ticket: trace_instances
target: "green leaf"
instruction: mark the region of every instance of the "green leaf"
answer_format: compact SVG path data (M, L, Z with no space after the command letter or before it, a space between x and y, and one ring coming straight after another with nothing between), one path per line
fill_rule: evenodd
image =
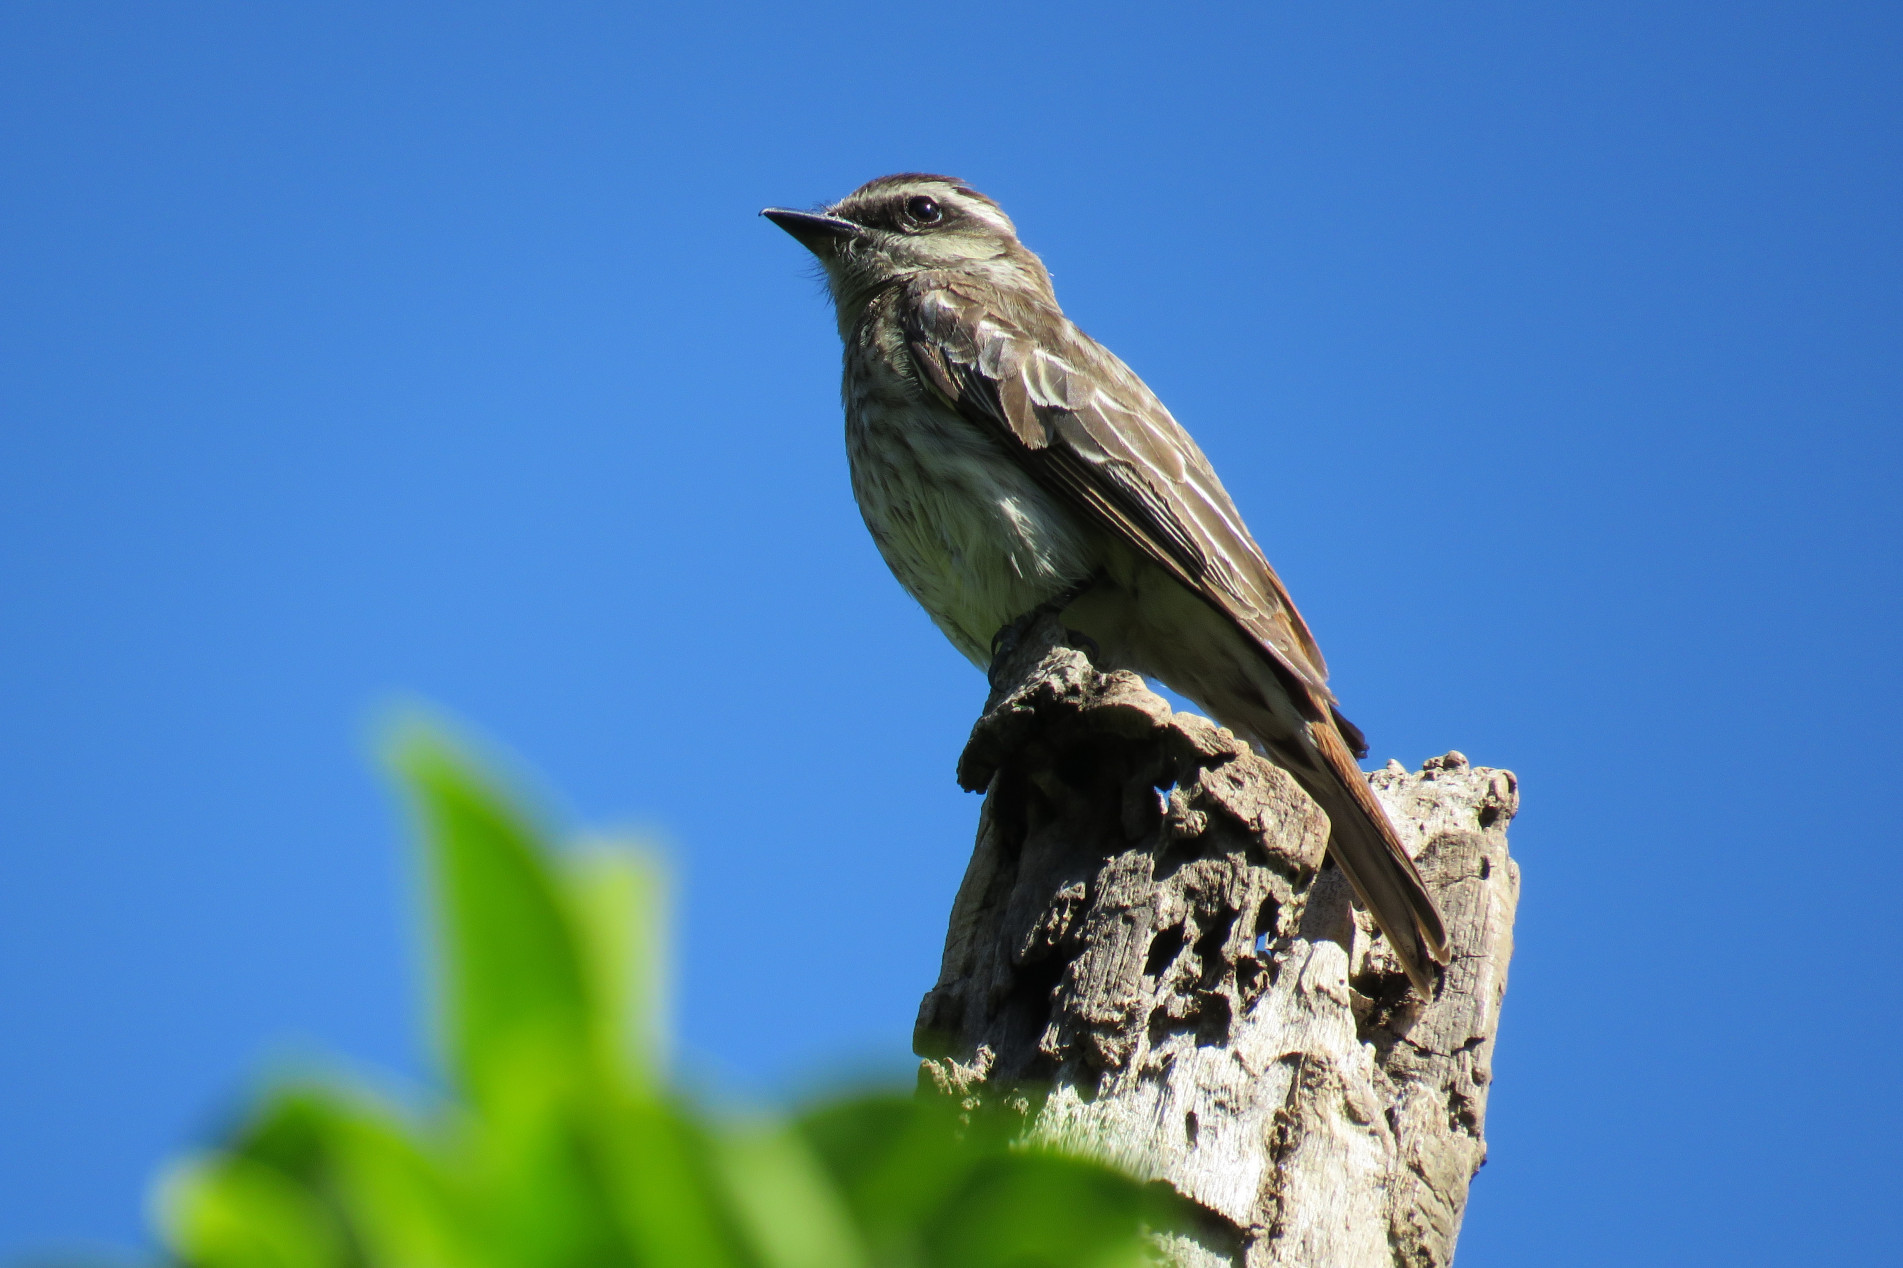
M195 1268L342 1268L347 1263L342 1232L321 1202L303 1186L271 1166L242 1157L190 1161L173 1168L159 1183L160 1220L164 1239L176 1257Z
M275 1175L317 1204L350 1250L349 1258L373 1265L402 1265L406 1268L458 1268L482 1262L470 1239L472 1208L465 1183L446 1166L440 1142L399 1111L361 1092L322 1085L289 1086L272 1093L230 1148L229 1157Z
M625 1241L635 1252L637 1262L657 1268L736 1268L745 1261L739 1246L740 1232L722 1200L711 1145L703 1129L690 1116L658 1098L637 1096L594 1120L590 1143Z
M960 1105L944 1097L867 1097L821 1107L800 1119L800 1130L848 1197L854 1217L878 1260L945 1268L1096 1268L1149 1262L1143 1229L1173 1227L1183 1208L1169 1195L1095 1162L1017 1143L1024 1117L1011 1108Z
M956 1109L941 1099L896 1095L879 1095L835 1102L807 1112L797 1126L846 1197L857 1224L880 1256L913 1255L926 1222L962 1185L988 1152L1003 1148L1003 1136L994 1139L988 1121L978 1124L979 1140L959 1120Z
M604 1268L644 1262L630 1249L612 1167L605 1165L595 1139L602 1110L565 1096L545 1101L531 1112L478 1121L470 1160L474 1174L474 1217L490 1260L499 1265L550 1268Z
M1096 1164L1017 1144L1024 1117L929 1097L877 1096L823 1106L791 1127L765 1122L721 1126L683 1107L664 1092L661 1043L662 887L657 867L632 850L603 848L559 856L499 780L436 731L413 726L393 748L395 765L418 805L434 894L447 1068L466 1101L416 1119L362 1093L319 1085L276 1091L221 1156L175 1171L162 1195L169 1245L196 1268L1128 1268L1150 1261L1140 1230L1172 1223L1175 1209L1154 1191Z
M653 1088L658 1082L665 1057L665 983L668 975L665 881L660 867L650 853L630 844L601 840L563 858L559 882L600 1008L597 1040L604 1045L599 1057L605 1066L619 1069L640 1087Z
M789 1128L775 1123L757 1123L728 1131L716 1141L716 1153L727 1196L757 1260L766 1268L863 1268L869 1261L845 1201L803 1137Z
M1093 1268L1104 1263L1143 1262L1144 1228L1167 1226L1174 1218L1174 1204L1130 1178L1093 1162L1038 1150L1019 1150L991 1157L973 1171L968 1183L936 1213L924 1231L924 1242L930 1249L929 1263L939 1268Z
M483 1112L508 1112L508 1104L548 1083L571 1085L588 1081L598 1072L600 1013L567 908L541 835L498 789L497 783L436 733L414 724L394 747L394 763L420 807L436 893L444 998L446 1048L451 1071Z
M472 1268L485 1262L471 1238L475 1221L461 1183L394 1116L377 1112L369 1106L338 1102L324 1125L337 1201L368 1262L386 1268Z

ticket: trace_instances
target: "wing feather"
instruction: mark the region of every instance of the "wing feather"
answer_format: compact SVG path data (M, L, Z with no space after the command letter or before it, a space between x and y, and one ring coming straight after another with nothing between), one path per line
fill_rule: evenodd
M899 305L902 328L921 379L960 412L998 437L1035 478L1082 509L1237 623L1292 677L1309 688L1317 709L1331 702L1324 660L1308 629L1200 449L1149 390L1125 365L1052 308L1011 296L966 277L927 272L909 279Z

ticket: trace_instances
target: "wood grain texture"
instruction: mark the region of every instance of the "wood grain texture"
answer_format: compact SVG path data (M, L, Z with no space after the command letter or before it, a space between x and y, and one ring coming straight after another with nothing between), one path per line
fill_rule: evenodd
M1336 868L1324 865L1328 820L1289 775L1211 722L1173 710L1131 673L1100 673L1049 619L1032 628L1007 661L958 766L963 785L987 791L972 861L954 904L939 981L922 1002L915 1039L925 1082L952 1095L1006 1100L1021 1107L1030 1138L1064 1142L1174 1186L1199 1208L1200 1227L1165 1244L1178 1265L1422 1268L1451 1263L1470 1180L1485 1158L1485 1111L1519 883L1504 832L1518 805L1515 777L1447 754L1410 773L1395 763L1368 778L1446 916L1453 953L1432 1002L1422 1002Z

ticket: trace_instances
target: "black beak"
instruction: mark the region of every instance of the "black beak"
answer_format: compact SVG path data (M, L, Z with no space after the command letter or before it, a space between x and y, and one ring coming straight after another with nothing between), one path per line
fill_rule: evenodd
M864 232L862 227L850 221L819 213L803 212L780 208L767 208L760 213L787 232L809 250L822 257L838 242L857 236Z

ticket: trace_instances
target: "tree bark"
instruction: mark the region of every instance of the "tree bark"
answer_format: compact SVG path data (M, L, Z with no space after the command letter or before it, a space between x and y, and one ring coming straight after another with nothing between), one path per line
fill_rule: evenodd
M1448 754L1411 773L1395 763L1369 777L1446 916L1454 951L1432 1003L1419 1000L1337 869L1323 866L1328 820L1289 775L1207 719L1175 712L1130 672L1100 673L1050 618L1033 627L998 669L998 683L958 764L961 784L986 793L973 856L953 907L939 982L922 1001L915 1038L925 1080L954 1096L1013 1098L1027 1115L1028 1136L1077 1148L1174 1187L1195 1205L1198 1227L1161 1238L1174 1263L1252 1268L1418 1268L1451 1263L1470 1179L1485 1159L1484 1117L1519 881L1504 832L1518 805L1515 776Z

